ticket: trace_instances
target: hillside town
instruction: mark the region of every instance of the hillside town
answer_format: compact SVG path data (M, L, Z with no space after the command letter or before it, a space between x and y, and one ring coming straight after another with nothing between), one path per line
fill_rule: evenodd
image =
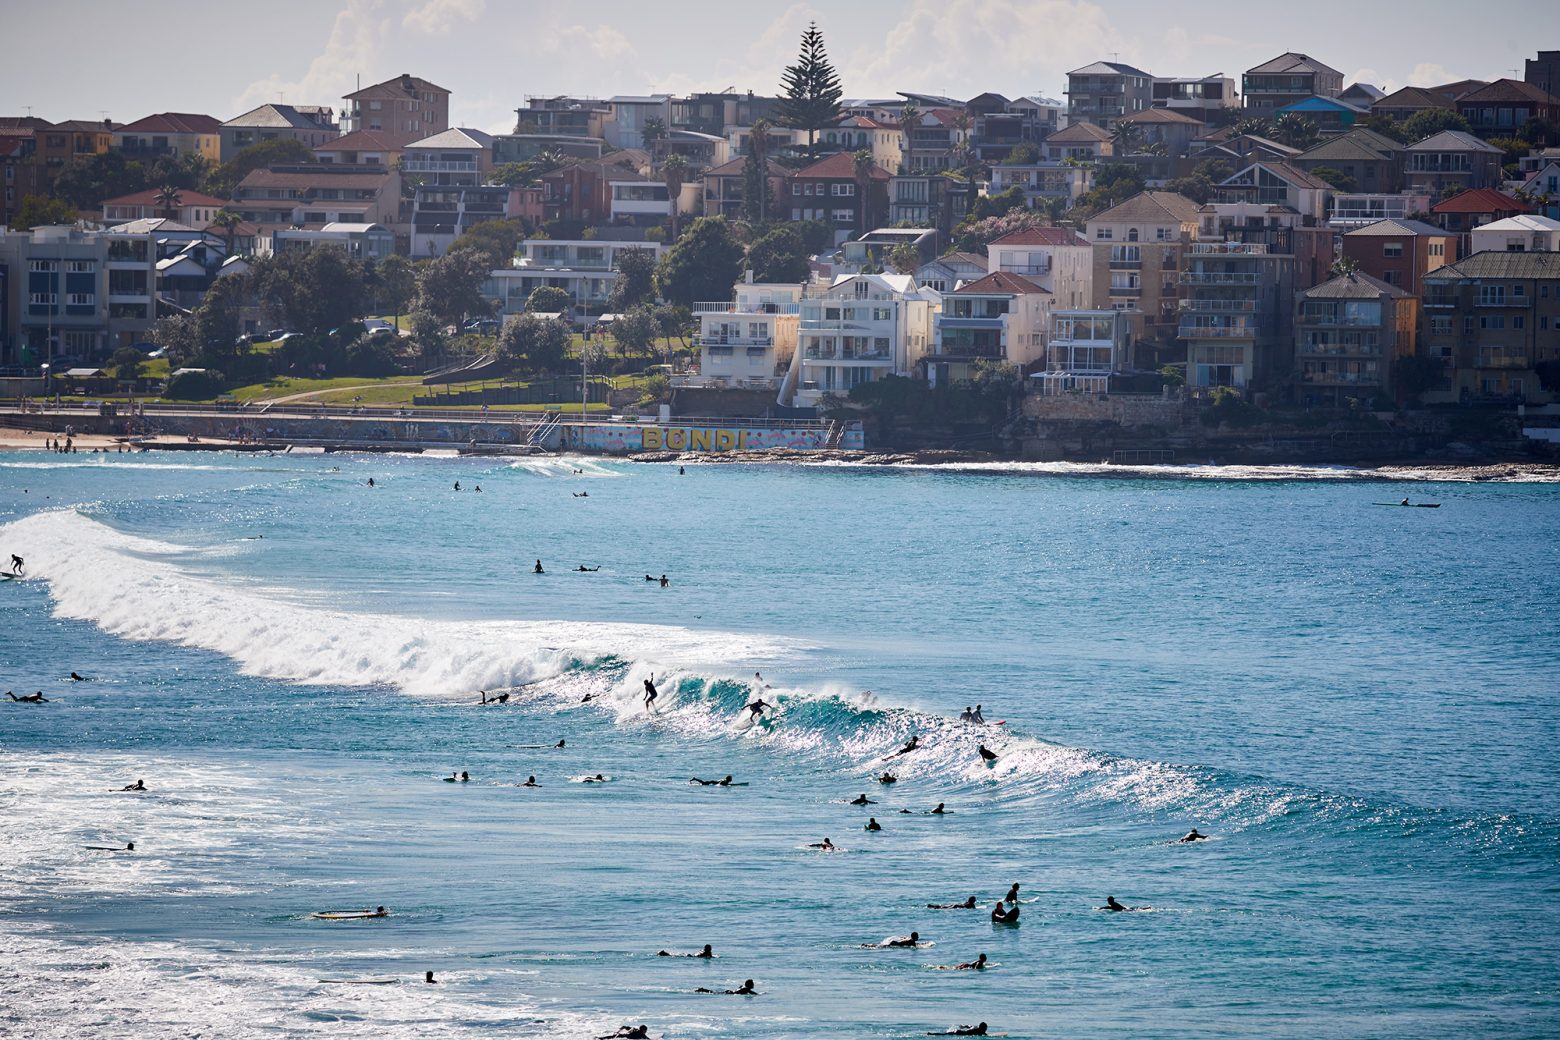
M908 88L886 97L851 97L830 64L822 31L811 26L779 86L682 95L518 96L509 134L449 125L451 89L408 72L312 104L268 103L239 114L163 111L127 121L0 116L0 397L29 401L245 402L243 388L293 378L421 381L396 410L517 408L613 415L648 413L836 424L820 447L867 442L928 448L969 445L1041 456L1131 451L1167 458L1190 443L1173 435L1076 439L1080 423L1163 430L1200 415L1204 426L1323 429L1328 445L1408 432L1466 441L1479 423L1540 453L1560 446L1560 223L1560 50L1524 59L1523 77L1383 89L1347 79L1320 57L1286 52L1247 70L1188 76L1084 56L1053 96L986 93L959 99Z

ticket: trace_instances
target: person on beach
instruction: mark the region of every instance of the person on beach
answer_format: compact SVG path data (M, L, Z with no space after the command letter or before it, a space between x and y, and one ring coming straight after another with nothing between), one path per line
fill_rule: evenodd
M677 957L711 959L715 957L714 956L711 944L705 944L699 952L688 954L675 954L666 950L662 950L658 952L657 956L664 957Z
M754 980L748 978L737 989L717 990L704 987L697 988L694 992L701 993L720 993L726 995L757 995L754 985Z
M864 829L869 832L880 832L882 829L881 825L875 820L875 817L869 817L869 820Z
M534 564L533 571L534 574L545 574L541 561L537 559Z
M833 851L836 847L832 842L830 838L826 837L822 842L816 843L811 843L806 847L828 851Z
M690 784L695 784L703 786L731 786L733 782L733 776L729 774L721 780L707 780L695 777L690 779Z
M1178 840L1178 843L1190 843L1202 840L1208 840L1208 836L1201 834L1195 827L1190 830L1188 834Z
M143 780L139 779L132 784L126 785L119 790L122 792L143 792L147 790Z
M534 788L541 786L537 783L535 775L530 775L524 783L520 785L521 787Z
M917 735L913 735L910 739L902 748L887 756L885 756L885 760L904 755L919 749L919 741Z
M649 678L645 679L643 683L644 689L644 704L647 711L653 710L654 703L658 696L658 692L653 680L653 675Z
M13 701L21 703L50 703L49 699L43 696L40 690L31 695L25 695L21 697L17 697L13 692L7 690L7 696Z
M862 806L867 805L876 804L875 800L868 799L864 792L855 799L851 800L848 804Z
M1015 902L1010 909L1005 909L1003 901L998 901L994 906L991 912L991 921L995 924L1017 924L1020 914L1020 908Z
M25 566L25 562L23 558L16 554L11 554L10 559L13 573L20 575L24 573Z
M973 895L966 900L960 903L946 904L926 904L927 908L939 910L960 909L972 909L976 908L976 897Z

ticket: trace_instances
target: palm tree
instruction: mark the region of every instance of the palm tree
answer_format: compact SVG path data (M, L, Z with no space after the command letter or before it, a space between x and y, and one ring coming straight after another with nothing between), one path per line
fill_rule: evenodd
M1140 146L1142 135L1141 127L1135 124L1124 121L1118 121L1112 129L1112 141L1116 155L1121 156L1132 154Z
M657 116L646 120L642 132L643 143L652 156L652 161L658 157L661 144L666 140L667 130L665 122Z
M907 102L900 111L900 119L903 144L903 155L902 170L913 174L915 170L913 161L914 153L914 140L913 136L914 128L918 123L921 114L919 108L912 102Z
M1273 125L1273 138L1290 147L1303 149L1308 148L1316 142L1318 135L1317 124L1295 112L1288 112L1279 116Z
M767 210L769 201L768 150L768 136L774 125L768 120L761 117L754 121L750 129L749 149L760 172L760 186L762 190L756 202L758 219L760 223L767 221Z
M671 235L674 243L678 237L680 216L678 202L688 169L687 160L680 154L673 153L664 163L662 169L662 176L668 191L671 222Z
M177 211L182 202L179 189L171 185L164 184L157 192L155 199L156 203L163 208L164 214L168 220L173 221L177 219Z
M866 149L860 149L853 154L852 167L856 182L858 221L857 233L858 237L870 230L869 219L869 194L872 182L871 175L875 167L871 152Z
M221 228L226 245L226 251L229 256L233 255L234 235L236 227L243 221L238 215L223 207L211 218L211 225Z

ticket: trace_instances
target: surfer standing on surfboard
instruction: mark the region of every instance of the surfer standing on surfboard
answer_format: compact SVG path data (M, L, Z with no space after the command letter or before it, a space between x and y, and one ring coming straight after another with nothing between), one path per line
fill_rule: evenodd
M647 711L653 710L653 705L658 696L658 692L653 680L653 675L649 678L645 679L643 684L645 693L644 700L645 707Z
M24 573L25 563L22 557L12 553L10 558L11 562L12 570L15 575L20 576Z

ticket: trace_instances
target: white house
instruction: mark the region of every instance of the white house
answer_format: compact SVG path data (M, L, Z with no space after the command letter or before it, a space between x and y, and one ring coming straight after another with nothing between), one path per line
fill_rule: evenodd
M1523 214L1476 227L1470 232L1471 254L1486 251L1517 252L1560 251L1560 221L1547 217L1530 214Z
M1055 227L1037 227L1011 233L991 242L988 247L988 273L1003 272L1020 275L1051 293L1058 308L1080 308L1092 305L1093 249L1089 241L1070 229Z
M662 243L644 241L528 239L520 243L520 255L513 266L492 271L483 291L488 298L497 302L502 316L522 313L532 290L545 285L563 288L574 299L577 310L583 314L601 314L618 276L617 269L621 256L630 249L647 249L657 261L666 248Z
M798 284L758 283L737 283L732 301L695 302L693 310L700 323L698 343L700 351L700 375L686 378L685 385L776 389L780 372L790 365L797 347L799 312L804 287Z
M1052 316L1052 327L1045 371L1035 374L1036 384L1044 395L1071 393L1104 393L1108 390L1110 374L1127 368L1131 353L1131 324L1129 315L1119 310L1058 310Z
M933 317L933 343L929 353L918 359L931 385L967 379L979 361L997 362L1025 368L1045 359L1053 294L1023 276L999 271L962 286L943 297L941 310Z
M841 276L826 288L805 290L800 306L798 348L782 394L782 404L788 391L795 407L815 407L825 395L845 396L854 387L893 374L910 375L912 359L926 352L931 336L932 316L940 300L937 293L919 288L911 275L856 274Z

